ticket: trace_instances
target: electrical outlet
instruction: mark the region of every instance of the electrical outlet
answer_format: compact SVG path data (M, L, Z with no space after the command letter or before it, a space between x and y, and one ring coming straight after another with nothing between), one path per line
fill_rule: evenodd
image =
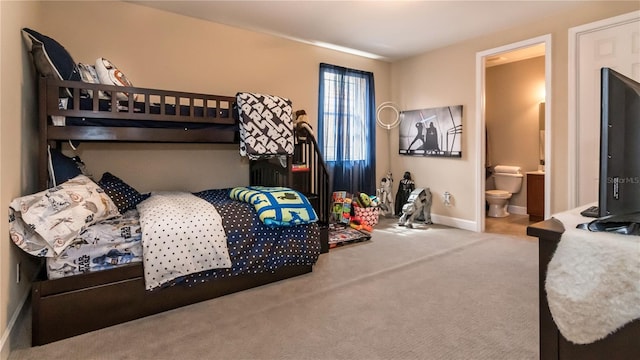
M16 283L20 283L21 279L21 264L19 261L16 265Z
M445 192L444 193L444 205L447 206L451 206L451 194L447 191Z

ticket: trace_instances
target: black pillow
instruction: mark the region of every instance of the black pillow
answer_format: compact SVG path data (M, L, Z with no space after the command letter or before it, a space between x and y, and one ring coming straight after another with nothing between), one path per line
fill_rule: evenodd
M52 76L62 80L81 81L81 77L76 64L72 57L62 45L55 40L38 32L28 28L22 29L28 47L32 54L34 63L38 72L44 76ZM71 96L71 93L67 90L65 96Z
M51 185L54 186L58 185L83 173L79 163L72 158L66 156L58 149L49 147L49 170Z
M102 177L98 182L98 184L112 200L122 214L123 213L131 209L133 209L141 202L149 197L149 194L142 194L119 178L109 172L105 172Z

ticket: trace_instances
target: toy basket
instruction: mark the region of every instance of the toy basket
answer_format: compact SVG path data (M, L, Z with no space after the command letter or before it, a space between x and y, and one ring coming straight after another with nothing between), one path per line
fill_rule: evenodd
M378 222L379 216L379 212L380 208L377 206L365 207L367 208L359 207L354 207L354 215L364 220L367 224L371 226L375 226Z

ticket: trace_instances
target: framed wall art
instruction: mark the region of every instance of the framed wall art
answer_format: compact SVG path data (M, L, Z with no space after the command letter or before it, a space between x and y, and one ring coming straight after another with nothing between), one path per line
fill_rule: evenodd
M399 154L403 155L418 156L443 157L461 157L462 129L462 105L450 106L417 110L402 111L400 114L399 137Z

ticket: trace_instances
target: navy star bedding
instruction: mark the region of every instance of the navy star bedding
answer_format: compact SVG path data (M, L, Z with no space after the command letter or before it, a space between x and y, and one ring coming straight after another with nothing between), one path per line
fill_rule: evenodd
M223 268L217 268L174 277L169 281L154 284L154 289L182 283L188 286L211 279L254 273L272 272L284 266L297 265L313 265L317 260L320 253L319 226L315 223L282 227L266 225L258 216L252 204L230 199L231 189L215 189L194 193L194 196L211 204L220 215L226 239L227 250L231 266L225 263ZM143 206L139 209L126 212L122 217L103 221L89 227L60 256L47 258L47 272L50 280L87 272L104 270L125 264L143 261L143 245L139 211ZM194 216L194 219L203 217Z
M316 223L295 226L277 227L268 226L260 220L252 205L248 203L230 199L230 189L215 189L193 194L212 203L222 216L223 225L227 234L228 249L232 264L232 268L216 269L192 274L183 278L185 285L192 285L213 278L220 278L243 274L270 272L285 266L296 265L313 265L318 259L320 252L319 227Z

